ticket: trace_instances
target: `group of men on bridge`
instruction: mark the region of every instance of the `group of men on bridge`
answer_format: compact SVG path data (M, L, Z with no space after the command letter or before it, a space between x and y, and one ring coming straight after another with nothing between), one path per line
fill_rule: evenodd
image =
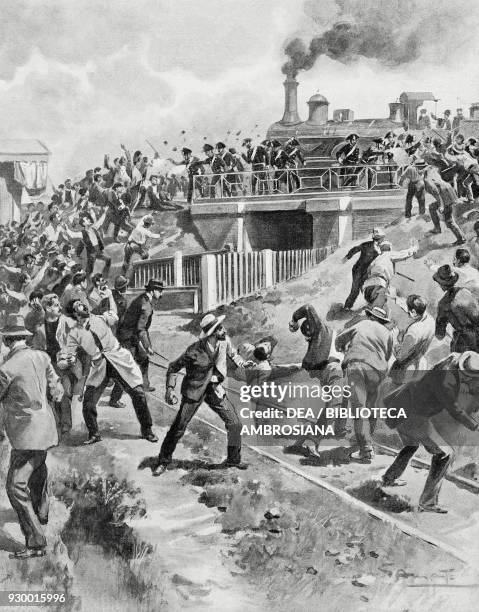
M285 142L284 146L277 140L264 140L259 144L253 146L251 138L244 138L242 145L244 152L240 154L233 148L227 148L223 142L219 142L214 146L204 143L203 150L207 157L201 159L193 155L192 150L186 147L182 149L183 160L179 161L169 159L172 164L185 167L189 176L187 202L191 203L194 196L216 198L219 192L219 197L228 197L240 195L267 195L271 193L278 193L283 190L291 192L298 188L300 184L299 176L295 171L300 163L305 164L298 139L292 137ZM251 170L251 176L245 173L245 163ZM209 174L205 172L205 166L209 166Z

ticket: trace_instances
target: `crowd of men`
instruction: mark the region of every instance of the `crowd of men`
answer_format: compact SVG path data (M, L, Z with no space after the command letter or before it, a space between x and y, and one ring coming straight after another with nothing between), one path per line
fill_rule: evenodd
M156 444L146 392L154 391L149 379L150 357L156 354L149 334L155 301L161 298L163 281L151 277L140 294L128 304L126 296L133 255L148 258L147 240L162 237L150 229L155 219L148 213L132 224L132 207L154 202L159 190L144 187L144 157L125 152L124 160L105 161L105 168L88 171L74 190L69 180L57 189L47 207L30 205L24 219L0 228L1 257L0 316L1 349L0 392L4 419L3 428L13 449L7 479L7 493L25 536L26 548L14 554L19 559L45 555L46 541L42 526L48 519L47 472L45 463L48 450L72 429L72 403L80 400L87 433L84 445L97 444L102 438L97 419L97 402L110 385L109 406L121 408L123 392L130 397L142 438ZM445 292L437 307L436 322L427 311L427 299L416 293L401 301L392 285L396 262L415 256L417 246L395 252L380 228L374 229L372 239L350 249L344 260L360 255L353 268L352 288L344 307L351 310L361 291L367 303L362 316L353 318L337 336L309 304L293 312L289 330L301 331L309 347L301 365L290 364L281 371L291 373L302 367L323 385L347 383L352 387L351 408L376 407L381 389L387 384L388 393L380 401L409 410L407 420L391 423L405 445L382 480L384 486L398 485L408 462L421 443L432 455L431 471L420 500L421 511L444 513L437 501L440 487L454 453L435 428L431 418L444 410L469 429L477 430L478 421L459 405L459 395L466 387L476 399L479 389L479 221L474 226L475 236L465 244L462 233L453 261L432 270L434 279ZM223 326L223 317L209 313L202 320L200 338L168 366L165 401L176 405L175 387L179 371L185 370L178 413L163 441L153 473L160 476L171 462L175 448L200 405L204 402L224 421L228 435L226 460L220 467L246 469L241 457L241 423L223 384L232 367L248 380L266 380L279 372L271 359L277 340L267 336L245 350L236 351ZM352 460L369 463L374 456L372 437L377 420L355 418ZM445 340L450 325L453 331L449 357L427 370L427 352L434 338ZM105 240L124 241L123 272L110 279L111 257L105 253ZM408 314L412 322L400 336L393 324L387 301L393 298ZM295 454L309 454L304 437L284 451ZM347 435L346 421L339 419L334 426L337 438ZM178 204L157 199L161 206L176 209ZM191 151L184 149L184 155L191 163ZM332 404L342 405L343 399L333 398ZM458 138L449 147L459 147ZM216 156L208 149L210 160Z

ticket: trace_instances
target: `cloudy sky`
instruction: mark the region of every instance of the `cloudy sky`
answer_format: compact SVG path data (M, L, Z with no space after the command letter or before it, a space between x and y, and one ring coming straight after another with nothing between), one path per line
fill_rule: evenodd
M354 108L357 117L387 116L387 104L405 90L432 90L440 100L438 110L466 105L479 99L478 45L474 39L479 23L479 3L437 0L138 0L2 0L2 18L0 22L0 137L33 137L44 141L52 151L51 174L54 183L101 163L103 152L118 153L120 142L150 154L145 138L151 140L164 155L174 155L171 147L189 144L198 149L205 137L213 143L220 139L236 146L235 132L242 130L241 136L262 137L270 123L281 118L283 111L282 67L286 42L297 36L307 43L339 20L386 22L399 34L420 26L422 44L413 60L393 67L386 65L380 57L356 57L343 62L321 55L309 71L299 71L299 113L306 119L306 99L317 90L327 96L332 108Z

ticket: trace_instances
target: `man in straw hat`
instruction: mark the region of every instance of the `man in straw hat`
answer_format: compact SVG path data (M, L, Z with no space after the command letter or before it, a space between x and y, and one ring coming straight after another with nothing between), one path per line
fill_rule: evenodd
M48 522L49 503L47 489L47 481L48 475L46 461L48 449L58 444L58 438L54 415L47 398L48 392L54 401L60 401L63 394L63 389L46 352L30 349L25 342L32 335L25 327L23 317L19 315L10 315L0 332L5 346L10 350L0 369L0 397L5 413L5 429L12 448L6 483L6 492L11 503L18 516L20 526L26 542L26 548L13 554L12 557L23 559L44 556L47 543L42 526Z
M241 358L233 347L223 325L224 316L216 316L211 313L204 316L200 323L201 331L198 341L189 346L179 358L169 364L167 375L165 401L172 406L178 401L174 393L178 372L184 368L186 372L181 388L182 401L176 417L165 437L159 455L157 465L153 472L155 476L162 474L171 462L173 454L188 425L200 406L204 402L223 420L227 433L227 457L222 466L226 468L234 467L240 469L246 469L246 465L241 462L241 422L231 402L227 405L224 388L222 384L227 375L227 362L229 358L238 367L246 367L250 364Z
M432 455L430 470L419 503L419 510L446 514L447 510L438 505L438 497L443 480L454 458L454 451L438 432L432 419L445 411L457 421L473 432L479 428L479 421L460 405L459 396L467 398L477 412L479 392L479 354L471 350L461 353L453 353L424 374L421 379L407 383L385 397L384 402L387 407L403 408L407 418L399 419L387 419L387 425L397 431L404 445L382 478L383 486L400 486L407 483L398 479L406 468L410 460L421 445Z
M446 335L448 323L452 326L454 330L450 348L454 352L462 352L468 350L479 351L479 300L468 288L457 286L459 275L449 264L440 267L432 278L437 282L445 293L438 304L436 320L436 338L442 340Z
M388 370L388 363L393 353L394 340L392 331L386 325L391 322L386 307L372 306L365 308L366 318L343 330L336 338L336 349L344 353L344 357L342 366L348 383L351 387L351 394L350 405L352 409L358 409L364 407L372 408L376 406L380 386L386 377ZM351 458L366 463L370 463L374 455L371 437L376 425L375 417L370 417L368 424L367 419L359 418L354 419L354 429L359 450L351 455Z

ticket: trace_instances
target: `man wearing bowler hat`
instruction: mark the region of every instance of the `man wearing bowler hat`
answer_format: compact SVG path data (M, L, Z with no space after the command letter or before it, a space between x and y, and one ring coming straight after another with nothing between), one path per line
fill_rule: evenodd
M48 449L58 444L58 437L54 414L47 398L48 392L53 401L61 401L63 389L46 352L35 350L27 346L26 341L32 334L25 328L23 317L19 315L10 315L0 332L5 346L10 350L0 369L0 398L5 414L4 424L6 433L12 447L6 483L6 491L11 504L17 514L21 529L26 541L26 548L13 554L13 558L23 559L44 556L47 542L42 526L48 523L49 504L47 486L48 473L46 463Z
M163 291L163 281L156 279L150 279L145 286L145 291L133 300L127 309L124 315L123 320L118 327L117 337L122 346L129 349L139 366L142 373L145 391L151 392L155 390L150 384L148 372L149 364L149 356L154 355L154 351L152 345L149 333L153 315L153 302L160 299ZM115 393L112 392L112 399Z
M438 304L436 320L436 338L441 340L446 336L447 326L449 323L454 329L450 349L454 352L462 352L468 350L479 351L479 300L468 288L457 286L459 275L449 264L440 267L432 278L437 282L445 293Z
M224 316L216 316L210 313L204 316L200 323L201 331L198 341L189 346L179 358L169 364L167 373L165 401L172 406L178 401L174 393L178 371L186 369L181 388L182 401L176 417L165 437L159 455L157 465L153 472L155 476L162 474L171 462L173 454L188 425L200 406L204 402L224 421L227 433L227 457L221 466L228 468L246 469L246 465L241 462L241 422L231 402L227 405L223 382L227 375L227 362L229 358L238 367L248 367L249 363L243 360L233 347L223 325Z
M127 304L126 293L129 281L126 277L122 275L117 275L114 280L114 288L112 291L113 298L116 305L118 320L117 329L121 324L127 309Z
M419 502L419 511L439 513L447 513L446 509L438 505L438 497L443 480L454 457L454 451L437 430L432 419L445 411L455 420L470 430L477 432L479 421L460 405L458 396L465 397L471 402L477 413L479 392L479 353L471 351L460 353L453 353L424 374L421 379L403 385L384 398L385 407L403 408L407 418L387 419L387 425L397 431L404 445L382 478L382 485L387 486L400 486L407 483L399 479L421 444L432 456L431 466Z

